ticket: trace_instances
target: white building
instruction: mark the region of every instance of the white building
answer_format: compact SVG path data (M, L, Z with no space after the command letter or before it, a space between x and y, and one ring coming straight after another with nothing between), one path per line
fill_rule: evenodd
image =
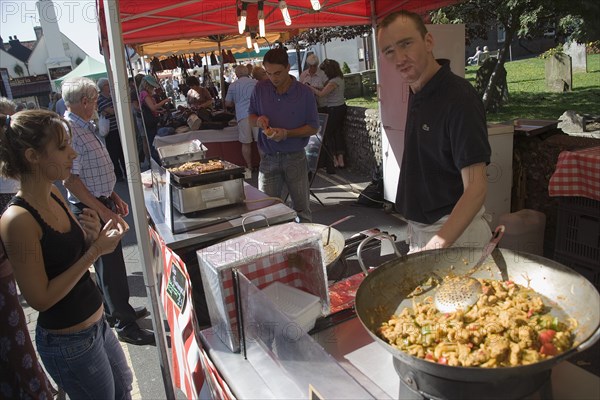
M0 81L0 87L2 96L10 97L19 102L28 102L32 101L40 106L47 106L49 99L49 94L52 90L51 85L51 80L59 78L74 69L87 55L83 50L67 37L60 32L52 1L48 0L44 0L36 2L40 18L41 26L33 27L37 40L21 42L16 36L10 36L7 44L0 37L0 73L2 77Z

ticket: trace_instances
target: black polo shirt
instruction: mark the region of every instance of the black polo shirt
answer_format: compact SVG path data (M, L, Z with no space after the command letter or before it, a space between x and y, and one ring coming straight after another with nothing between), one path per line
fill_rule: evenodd
M481 162L489 163L491 150L489 145L485 112L481 98L469 82L451 72L448 64L445 64L417 94L410 93L404 143L404 149L396 200L396 210L410 220L430 225L450 213L464 191L460 172L462 168Z

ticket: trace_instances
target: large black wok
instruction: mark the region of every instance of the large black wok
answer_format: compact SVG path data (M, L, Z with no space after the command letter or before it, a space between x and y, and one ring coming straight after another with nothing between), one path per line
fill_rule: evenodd
M600 337L600 295L591 283L571 269L553 261L539 256L502 249L495 249L482 268L473 277L510 280L520 285L529 286L544 297L545 303L552 308L551 313L563 320L569 317L575 318L579 324L576 335L574 348L557 356L531 365L500 368L455 367L433 363L410 355L393 347L376 335L378 327L392 315L398 313L404 308L412 306L413 299L407 297L418 285L434 274L441 278L452 272L456 274L464 273L472 267L481 255L481 248L450 248L416 253L386 262L368 274L357 290L355 304L358 317L373 339L393 355L398 363L406 369L449 380L478 383L500 381L518 377L522 378L550 371L552 367L571 356L592 346ZM433 296L435 288L414 298L416 302L428 296ZM365 244L374 237L366 239L360 245ZM363 266L359 251L359 261Z

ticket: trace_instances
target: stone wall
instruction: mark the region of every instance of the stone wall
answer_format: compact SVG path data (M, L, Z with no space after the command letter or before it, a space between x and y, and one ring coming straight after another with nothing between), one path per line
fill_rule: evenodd
M379 167L382 163L381 140L381 133L379 115L378 111L361 107L348 107L344 128L347 150L346 162L352 169L368 175L372 174L378 165Z

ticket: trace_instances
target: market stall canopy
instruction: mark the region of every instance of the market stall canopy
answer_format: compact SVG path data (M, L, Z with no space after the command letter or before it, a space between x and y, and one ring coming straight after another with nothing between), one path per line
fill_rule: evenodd
M150 57L168 56L173 54L200 53L210 52L218 50L219 42L221 49L232 50L233 53L249 51L246 45L246 40L244 36L238 35L212 35L208 37L185 39L180 39L157 42L144 43L136 46L137 52ZM266 39L258 39L261 45L276 42L280 37L280 33L267 33Z
M155 42L167 40L204 37L215 34L239 34L237 22L238 9L245 7L247 12L247 26L255 33L258 25L258 0L186 0L175 2L168 0L129 0L118 2L124 43L130 44ZM291 19L291 25L285 25L279 8L280 2L273 0L263 0L266 32L286 32L307 28L372 24L371 0L320 0L321 8L317 11L313 10L310 0L285 0ZM373 0L374 8L374 17L378 19L396 10L405 9L420 13L457 3L457 0Z
M67 74L58 79L54 80L53 82L56 87L60 87L63 81L69 78L76 77L87 77L95 81L103 77L107 77L107 71L106 66L102 63L89 56L87 56L76 68Z

